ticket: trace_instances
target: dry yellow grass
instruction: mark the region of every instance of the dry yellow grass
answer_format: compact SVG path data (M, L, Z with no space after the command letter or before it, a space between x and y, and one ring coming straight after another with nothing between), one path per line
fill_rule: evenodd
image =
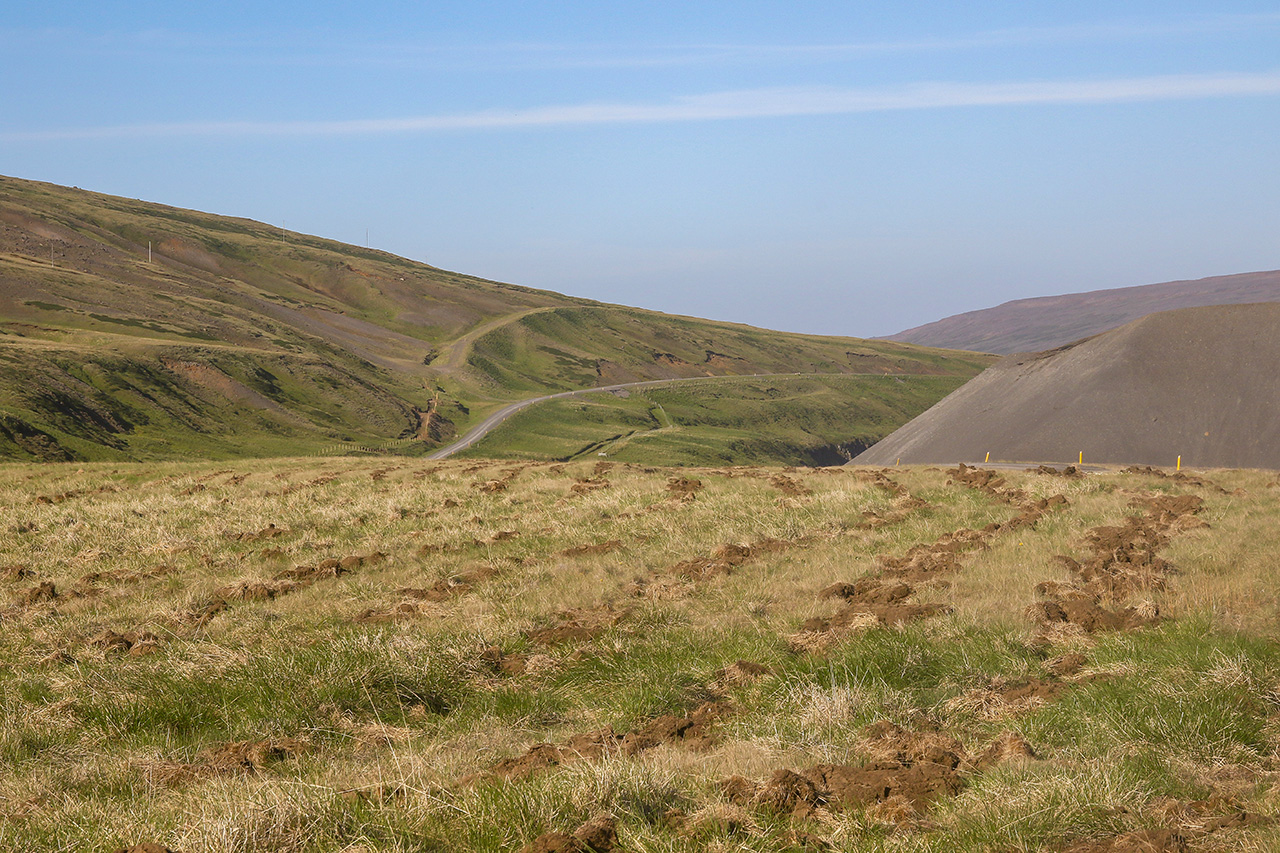
M1160 823L1156 801L1213 798L1215 814L1274 813L1280 738L1280 659L1273 560L1280 531L1274 477L1260 472L1205 472L1195 481L1114 472L1077 479L1014 471L992 492L938 469L862 470L664 469L612 466L334 459L208 464L0 467L0 593L2 600L0 846L14 850L93 849L154 840L180 851L517 849L547 828L571 829L601 811L615 815L627 850L774 849L810 836L839 849L1052 849ZM729 798L720 784L733 775L765 785L777 770L871 762L867 725L880 721L955 738L966 753L962 792L931 804L830 802L803 818ZM1055 555L1091 559L1090 529L1142 516L1151 495L1195 495L1204 505L1169 522L1152 553L1173 564L1164 588L1103 596L1101 606L1166 619L1123 631L1028 619L1038 582L1078 583ZM460 783L543 742L559 749L589 734L605 747L508 781ZM676 738L624 749L622 737L711 701L729 705L697 747ZM904 584L911 615L820 595L834 583ZM979 769L978 757L1004 729L1023 733L1038 757ZM1204 835L1196 843L1265 849L1275 830L1264 822ZM1023 527L1008 526L1038 500L1063 495ZM1050 664L1074 653L1084 657L1075 670L1055 676ZM945 552L955 557L947 570L910 574Z

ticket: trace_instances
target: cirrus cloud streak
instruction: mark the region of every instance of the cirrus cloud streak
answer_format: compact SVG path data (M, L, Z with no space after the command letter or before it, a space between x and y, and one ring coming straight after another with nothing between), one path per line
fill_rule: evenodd
M572 126L691 122L853 114L890 111L985 107L1122 103L1280 95L1280 71L1269 72L1172 75L1088 80L987 83L926 82L880 88L855 88L824 86L762 88L684 96L662 103L593 103L380 119L292 121L220 121L140 124L48 130L0 131L0 141L12 143L122 138L299 136L319 137L475 131Z

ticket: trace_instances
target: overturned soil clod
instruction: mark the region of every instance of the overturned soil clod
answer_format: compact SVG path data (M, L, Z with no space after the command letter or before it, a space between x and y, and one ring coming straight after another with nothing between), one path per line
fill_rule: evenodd
M529 748L525 753L499 762L483 772L464 777L459 783L466 785L485 780L520 780L556 766L581 760L593 760L614 754L634 756L661 745L678 745L696 751L706 749L714 744L713 725L731 710L724 702L707 702L685 715L662 715L629 732L618 733L611 727L575 736L559 744L541 743Z
M1031 620L1047 627L1061 623L1075 626L1087 633L1130 630L1156 624L1162 619L1158 603L1148 599L1133 605L1124 604L1132 595L1163 591L1176 569L1156 553L1173 535L1204 525L1196 516L1204 502L1196 495L1152 495L1131 499L1130 507L1144 510L1143 515L1127 516L1123 524L1097 526L1086 532L1083 538L1093 553L1081 562L1062 554L1054 560L1073 577L1071 582L1047 581L1037 584L1036 591L1042 599L1028 608L1027 614Z
M624 548L621 540L614 539L599 543L579 545L564 549L558 553L560 557L572 557L607 554Z
M575 610L563 611L557 615L557 622L552 625L529 632L527 636L531 642L541 645L551 645L573 641L588 641L598 636L623 621L631 612L630 608L615 610L611 606L592 610Z
M616 822L612 816L598 816L580 826L571 833L556 831L544 833L528 844L521 848L520 853L611 853L617 846Z

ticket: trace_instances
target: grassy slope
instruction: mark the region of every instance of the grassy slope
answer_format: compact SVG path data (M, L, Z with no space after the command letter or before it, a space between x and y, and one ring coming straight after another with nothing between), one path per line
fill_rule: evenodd
M840 464L842 452L856 454L899 424L908 421L966 381L954 376L918 376L823 375L807 376L737 377L636 389L622 397L612 394L555 400L522 410L467 452L471 457L565 460L603 455L613 460L663 465L718 464Z
M443 440L503 403L535 391L590 386L633 378L792 371L877 372L888 370L972 376L986 360L863 340L797 336L611 306L455 274L387 254L293 233L258 223L8 178L0 180L0 457L98 459L216 457L314 452L336 442L386 443L418 434L420 411L439 405Z
M801 839L847 851L1065 850L1075 843L1170 826L1200 849L1275 850L1280 830L1265 822L1202 832L1214 816L1276 815L1280 610L1270 557L1280 545L1272 476L1255 472L1211 472L1211 482L1178 482L1145 474L1106 474L1075 481L1018 471L1007 476L1029 499L1062 493L1070 504L958 554L962 566L945 583L919 585L913 600L951 604L951 614L898 627L861 622L832 642L800 651L793 640L803 621L838 609L817 591L879 571L880 561L952 531L1008 521L1015 509L934 469L897 469L893 478L924 506L852 469L788 472L799 497L776 470L681 470L703 484L692 501L669 500L667 470L366 459L193 464L0 466L0 583L10 604L0 645L0 846L10 850L107 849L156 840L182 852L514 850L547 829L571 830L600 811L614 815L624 850L798 850ZM778 769L869 762L877 752L864 727L882 720L958 742L973 756L1007 730L1025 737L1036 754L965 775L964 789L916 812L902 803L825 808L799 818L731 800L719 783L733 774L764 782ZM1140 592L1166 621L1140 630L1088 634L1062 626L1042 636L1024 614L1042 580L1070 580L1053 554L1087 554L1086 530L1137 514L1130 499L1166 493L1202 496L1205 527L1181 523L1158 548L1178 569L1165 588ZM609 726L627 732L664 713L681 713L716 695L733 703L705 751L674 745L550 768L521 781L460 784L457 780L529 748ZM225 585L336 557L377 552L386 558L272 597L233 602L201 624L188 618ZM669 574L679 562L770 537L784 544L701 581ZM1083 655L1083 669L1047 700L998 700L996 691L1048 675L1045 663L1066 652ZM532 638L569 607L595 632L546 646ZM145 656L103 647L106 630L154 634ZM499 670L484 649L529 656L523 675ZM771 669L757 679L728 680L722 669L744 659ZM467 576L436 603L408 591ZM612 554L565 556L567 547L618 540ZM57 598L22 605L41 581L55 584ZM283 532L255 542L231 537L272 526ZM252 765L217 762L236 743Z

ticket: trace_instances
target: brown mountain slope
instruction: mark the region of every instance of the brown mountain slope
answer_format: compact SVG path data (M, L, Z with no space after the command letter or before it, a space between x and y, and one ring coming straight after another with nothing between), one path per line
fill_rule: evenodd
M1174 465L1179 455L1186 466L1280 468L1280 303L1191 308L1150 315L1111 332L1060 349L1032 355L1009 356L853 460L860 464L981 462L989 451L992 461L1075 462L1082 451L1086 462Z
M1250 273L1010 301L993 308L963 313L898 333L885 339L938 347L1004 354L1040 351L1056 347L1113 329L1150 313L1189 307L1280 301L1280 271Z
M765 374L916 374L969 378L990 362L989 356L938 351L891 342L785 333L607 304L462 275L375 250L291 232L263 223L0 176L0 458L81 459L217 458L343 452L344 445L423 453L512 401L540 394L635 380ZM896 424L920 410L902 394ZM866 433L852 428L830 442L849 442Z

